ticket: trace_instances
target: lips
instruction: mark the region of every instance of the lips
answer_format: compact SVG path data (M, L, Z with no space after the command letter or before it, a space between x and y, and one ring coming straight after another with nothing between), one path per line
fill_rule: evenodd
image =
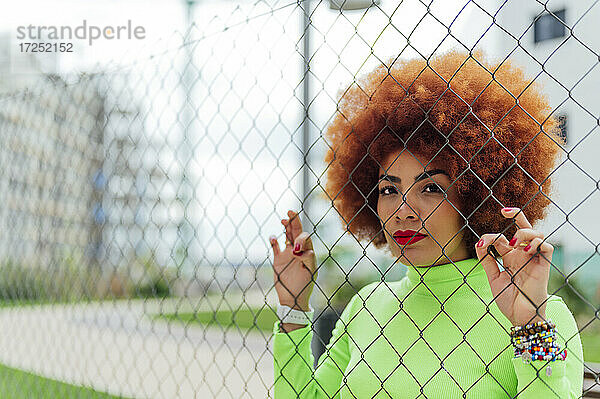
M397 230L393 235L395 241L402 245L408 245L413 244L425 238L427 236L412 230L405 230L407 231Z

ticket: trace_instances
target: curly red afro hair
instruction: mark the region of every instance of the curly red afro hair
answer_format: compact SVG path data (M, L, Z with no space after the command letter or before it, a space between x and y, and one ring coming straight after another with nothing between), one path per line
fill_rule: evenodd
M523 71L508 62L489 64L480 50L471 55L457 51L451 51L428 60L396 60L391 66L381 65L350 87L340 97L338 112L325 133L329 146L324 160L328 165L325 191L339 214L345 228L361 240L367 240L380 249L386 245L381 222L377 214L379 168L387 154L404 148L423 157L433 165L442 164L456 186L460 201L459 210L464 221L466 246L471 256L476 258L474 245L482 234L503 232L509 239L517 230L516 224L501 215L500 208L507 206L521 207L532 224L546 216L545 210L549 204L550 176L563 143L557 127L558 123L537 84L526 80Z

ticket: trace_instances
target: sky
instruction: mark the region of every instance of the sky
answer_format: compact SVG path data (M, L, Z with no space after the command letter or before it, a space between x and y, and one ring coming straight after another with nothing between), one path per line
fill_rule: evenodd
M147 36L141 47L139 42L127 40L115 41L100 40L91 46L78 42L76 55L61 60L61 69L84 68L96 62L104 63L117 60L124 62L156 51L157 41L169 41L175 31L182 32L186 22L186 8L183 1L167 0L109 0L100 2L69 0L42 1L38 0L25 0L8 4L3 8L10 10L2 15L0 30L14 34L18 26L38 25L43 26L79 26L85 18L88 25L107 26L126 25L129 19L134 26L144 26ZM295 1L212 1L197 1L193 19L200 30L208 30L241 22L249 16L260 19L259 15L273 12L280 21L285 20L290 31L299 20L292 15L300 12ZM374 8L365 15L363 10L344 12L345 17L339 17L339 12L327 8L323 1L314 17L329 25L334 19L339 27L354 28L347 23L346 18L357 22L365 16L357 32L369 41L379 35L386 18L384 14ZM435 20L435 17L448 26L467 1L440 1L432 2L429 16L419 23L419 30L431 31L432 35L415 34L411 42L418 48L425 49L433 44L431 39L439 37L439 32L444 30ZM392 24L407 34L422 17L426 9L423 2L404 0L399 7L396 1L382 0L379 5L390 16L393 12ZM468 5L453 26L454 32L459 32L476 8ZM278 24L260 27L261 31L279 28ZM378 46L385 47L385 43L380 38ZM340 34L346 34L347 30L339 29Z
M192 99L194 111L189 144L195 148L190 166L197 206L189 211L191 221L197 230L199 255L214 262L224 258L235 264L249 260L257 265L269 255L268 235L282 235L280 220L289 208L298 210L301 193L301 87L302 73L300 11L294 0L265 2L202 1L195 8L194 59ZM18 26L81 26L83 22L100 27L123 25L144 26L144 40L98 40L91 44L74 40L74 53L60 55L56 69L62 73L107 69L122 74L129 83L129 94L146 116L147 134L163 142L168 151L161 151L160 164L170 176L177 176L180 154L174 148L181 143L181 122L184 91L179 83L187 48L181 48L181 36L187 22L183 2L151 0L89 1L59 0L54 2L27 0L10 3L0 22L0 31L15 39ZM418 0L393 1L381 0L379 9L339 13L321 4L311 16L311 125L313 184L324 184L325 165L320 161L326 148L319 136L335 113L337 91L403 49L402 57L428 56L438 47L437 52L460 46L448 34L448 29L467 46L473 46L479 38L465 33L467 28L473 29L473 15L484 29L488 20L471 4L461 11L466 1L435 1L428 8ZM330 246L342 232L338 217L327 203L315 204L311 220L330 220L330 236L323 238ZM165 261L174 244L172 235L160 238ZM182 214L175 207L166 219ZM16 52L19 41L14 40L11 48Z

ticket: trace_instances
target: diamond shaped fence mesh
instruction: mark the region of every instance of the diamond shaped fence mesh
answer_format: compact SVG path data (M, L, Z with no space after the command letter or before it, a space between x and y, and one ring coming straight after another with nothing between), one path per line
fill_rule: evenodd
M126 59L100 63L81 72L38 73L26 66L36 58L20 51L12 40L0 97L0 191L3 200L0 209L0 398L124 397L129 398L563 398L600 397L600 217L599 117L600 41L595 23L600 16L599 2L437 1L329 1L193 2L179 3L177 11L187 10L188 25ZM567 352L566 360L529 360L514 351L510 327L544 320L555 323L554 342ZM291 320L281 304L297 311Z

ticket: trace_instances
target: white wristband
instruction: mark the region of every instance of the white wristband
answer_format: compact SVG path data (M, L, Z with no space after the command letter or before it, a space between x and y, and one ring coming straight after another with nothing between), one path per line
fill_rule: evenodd
M277 315L282 323L308 324L312 321L314 313L314 309L309 305L310 311L306 312L299 310L293 309L285 305L278 304L277 311Z

